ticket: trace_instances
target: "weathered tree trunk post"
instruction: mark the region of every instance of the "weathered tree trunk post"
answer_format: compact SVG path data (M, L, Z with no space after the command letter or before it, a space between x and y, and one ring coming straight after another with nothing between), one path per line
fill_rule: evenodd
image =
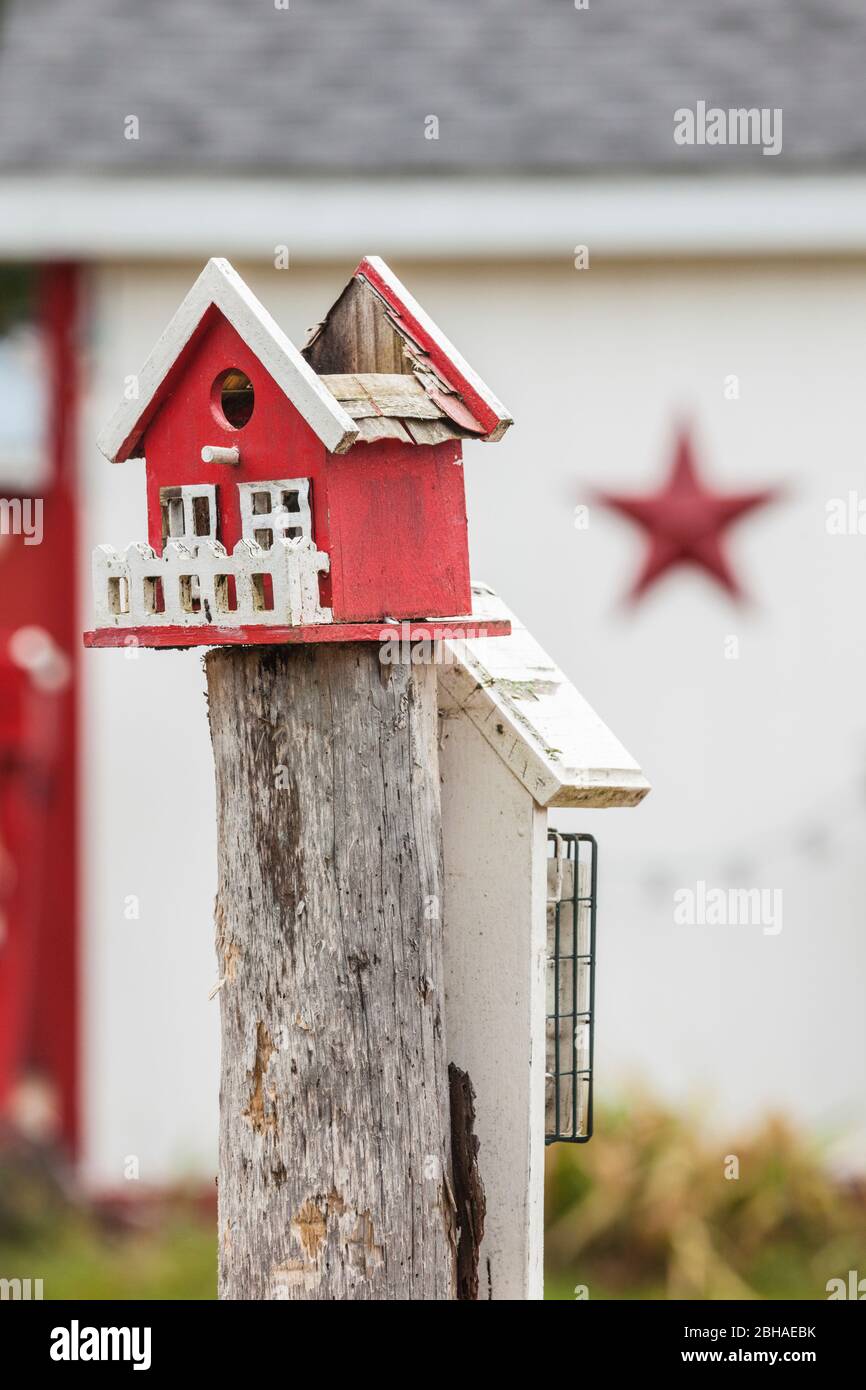
M217 796L219 879L216 913L222 1050L219 1186L219 1296L231 1299L454 1299L455 1249L447 1067L443 1035L442 878L435 667L380 664L377 645L323 644L213 650L206 659Z

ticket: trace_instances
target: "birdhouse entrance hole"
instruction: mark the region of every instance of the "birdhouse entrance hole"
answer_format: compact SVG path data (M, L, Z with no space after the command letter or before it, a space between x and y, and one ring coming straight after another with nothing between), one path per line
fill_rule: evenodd
M550 831L548 839L551 856L548 860L546 1051L546 1144L557 1142L586 1142L593 1134L593 1103L595 948L597 884L597 845L592 835Z
M212 394L212 406L215 417L220 424L235 429L242 429L251 419L254 407L254 388L248 376L238 368L230 368L219 375L214 383Z

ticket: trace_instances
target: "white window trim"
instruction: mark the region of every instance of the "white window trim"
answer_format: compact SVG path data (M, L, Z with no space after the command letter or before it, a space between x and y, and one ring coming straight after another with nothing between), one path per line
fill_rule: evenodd
M299 529L303 537L312 542L312 520L310 504L310 480L307 478L238 483L243 538L255 543L255 532L262 530L272 530L274 541L288 537L288 531ZM299 511L290 512L282 506L281 493L291 491L298 493ZM267 493L270 497L270 512L254 512L253 507L254 494Z
M216 486L211 484L196 484L190 485L168 486L160 489L159 501L161 513L166 493L179 494L183 507L184 530L182 535L167 535L163 538L164 543L170 540L176 540L191 544L207 539L216 540L218 520L216 502ZM206 535L196 535L194 528L193 499L205 497L209 504L210 529Z

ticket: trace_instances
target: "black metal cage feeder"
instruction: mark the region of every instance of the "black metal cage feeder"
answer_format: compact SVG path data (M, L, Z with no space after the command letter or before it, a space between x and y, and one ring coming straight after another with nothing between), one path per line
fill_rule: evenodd
M548 841L552 852L548 862L546 1054L546 1104L545 1143L589 1141L593 1132L594 1007L597 882L597 845L593 836L549 830Z

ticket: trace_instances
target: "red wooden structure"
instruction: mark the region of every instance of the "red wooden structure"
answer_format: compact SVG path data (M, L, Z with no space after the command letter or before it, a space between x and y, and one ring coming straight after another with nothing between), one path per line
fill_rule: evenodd
M511 423L510 416L379 258L366 258L300 353L225 260L211 260L187 296L99 442L111 461L146 458L149 551L139 547L129 564L106 550L95 558L96 629L84 639L91 646L137 642L167 647L253 641L376 640L384 623L447 618L450 633L470 626L477 635L508 629L472 618L462 447L464 438L498 440ZM293 563L318 590L296 609L280 614L270 570L285 556L291 588ZM237 588L258 583L246 614ZM199 553L209 560L207 576L192 563ZM158 562L168 554L179 561L171 572Z
M47 266L38 276L35 316L40 331L47 411L42 442L47 468L38 492L44 508L44 546L24 544L21 537L3 537L0 552L0 1121L22 1123L28 1088L42 1092L40 1134L58 1139L73 1153L80 1138L79 1016L78 705L77 513L75 465L78 395L76 336L80 278L74 265ZM6 497L28 491L7 478Z

